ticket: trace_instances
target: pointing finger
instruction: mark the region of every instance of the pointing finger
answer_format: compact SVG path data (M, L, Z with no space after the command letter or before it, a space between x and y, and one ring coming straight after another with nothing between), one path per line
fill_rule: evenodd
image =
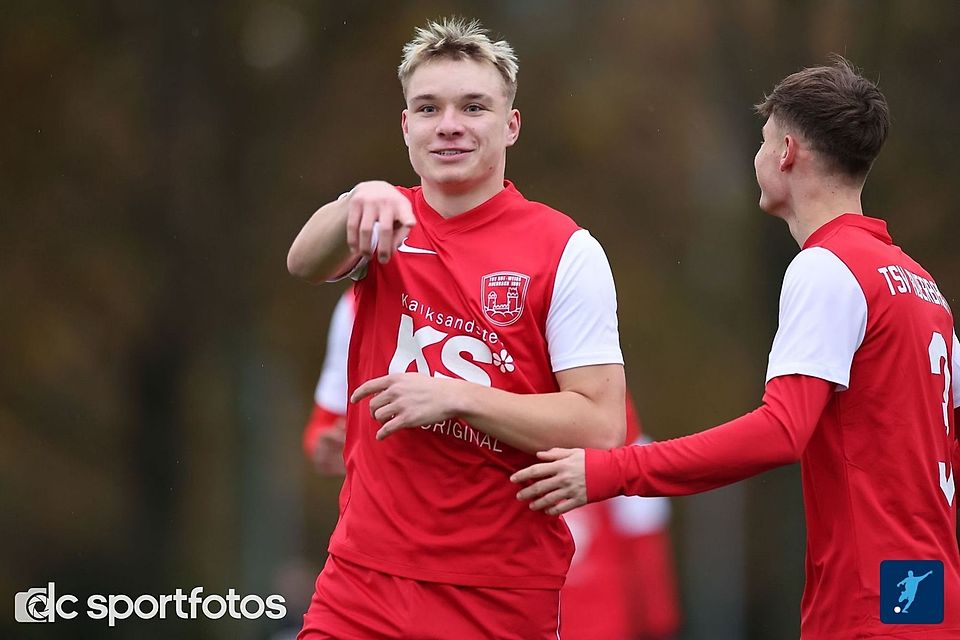
M389 375L369 380L359 386L352 394L350 400L351 403L356 403L366 397L380 392L389 387L391 381Z
M363 208L363 212L358 226L359 232L357 251L363 256L369 258L372 254L372 247L374 228L379 212L375 204L367 203Z
M359 227L361 219L362 205L349 195L348 209L348 213L346 229L346 234L347 244L351 252L355 254L358 252L359 240Z
M379 218L379 237L377 247L378 260L382 264L387 262L391 257L394 247L394 213L390 206L381 208Z

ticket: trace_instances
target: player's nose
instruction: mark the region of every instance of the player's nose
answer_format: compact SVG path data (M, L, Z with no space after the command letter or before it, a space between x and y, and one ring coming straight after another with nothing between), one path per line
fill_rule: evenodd
M448 136L462 134L464 129L463 123L458 110L455 108L448 108L443 110L437 124L437 132L439 135Z

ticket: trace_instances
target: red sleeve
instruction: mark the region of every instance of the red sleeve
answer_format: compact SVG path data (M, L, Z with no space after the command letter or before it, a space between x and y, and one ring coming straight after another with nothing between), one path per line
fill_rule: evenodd
M339 414L332 412L314 403L312 412L305 427L303 435L303 446L304 452L308 459L313 459L315 450L317 445L317 440L321 433L333 426L337 419L341 417Z
M956 430L960 428L960 407L956 407L954 410L954 426L955 442L953 462L953 468L957 468L960 467L960 433Z
M796 462L802 454L835 388L834 384L815 377L800 375L774 377L766 386L761 407L739 418L705 431L681 438L639 446L624 447L607 451L586 449L586 480L588 501L593 502L619 495L667 496L692 494L720 487L752 476L775 467Z

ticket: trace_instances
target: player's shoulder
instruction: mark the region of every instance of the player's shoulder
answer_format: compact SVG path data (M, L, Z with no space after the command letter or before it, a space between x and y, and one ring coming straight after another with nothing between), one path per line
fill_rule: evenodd
M860 224L847 223L835 225L807 248L819 247L829 250L842 260L847 261L871 260L890 255L893 251L898 249L886 234L886 227L881 229ZM880 222L875 219L868 222Z
M534 200L529 200L517 191L512 203L516 210L510 215L510 219L521 228L515 231L524 237L545 239L550 238L565 243L582 227L569 215L547 204Z
M826 250L834 255L843 263L862 281L869 276L893 267L906 270L933 282L933 278L923 266L899 246L893 243L883 226L883 232L879 233L875 224L873 228L855 224L839 225L800 254L815 249ZM881 278L874 283L881 291L886 285L880 286L886 281Z
M796 255L788 267L784 279L784 288L839 289L837 288L852 289L860 288L856 278L851 270L847 265L836 253L826 246L819 245L805 248Z
M788 266L787 272L802 275L814 276L843 266L843 262L834 251L824 245L817 245L802 249L793 259Z
M519 206L523 207L528 215L529 215L559 226L566 226L579 228L579 226L573 218L565 213L553 207L541 202L522 198L519 203Z

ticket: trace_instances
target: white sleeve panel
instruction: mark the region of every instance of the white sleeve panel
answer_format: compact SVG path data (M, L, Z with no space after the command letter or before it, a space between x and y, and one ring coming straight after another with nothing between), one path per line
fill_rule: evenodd
M952 370L953 398L953 404L954 408L960 407L960 342L955 331L953 335L952 360Z
M572 234L559 261L550 308L546 320L546 336L553 372L582 366L606 364L623 364L618 331L616 293L611 269L601 246L586 230L581 229Z
M315 392L315 403L332 412L345 415L347 404L347 366L349 345L354 319L353 303L351 299L353 292L348 290L339 300L333 312L328 332L326 353L322 370Z
M779 325L769 357L766 381L783 375L798 374L816 377L837 384L842 391L848 387L852 361L864 338L867 321L867 306L864 294L856 278L845 264L833 253L821 246L800 251L787 269L780 298Z

